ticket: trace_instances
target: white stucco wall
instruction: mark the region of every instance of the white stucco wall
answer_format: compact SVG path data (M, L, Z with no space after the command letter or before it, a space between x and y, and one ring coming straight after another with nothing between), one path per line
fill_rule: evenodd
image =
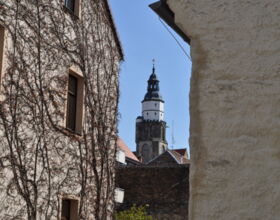
M142 102L142 115L145 121L146 120L153 120L160 121L164 120L164 103L161 101L144 101L146 102Z
M116 161L122 164L126 164L125 151L121 150L123 149L118 148L116 152Z
M176 22L191 39L192 72L190 96L190 145L191 151L189 220L278 220L280 215L280 146L280 36L280 0L230 0L166 0L174 14Z

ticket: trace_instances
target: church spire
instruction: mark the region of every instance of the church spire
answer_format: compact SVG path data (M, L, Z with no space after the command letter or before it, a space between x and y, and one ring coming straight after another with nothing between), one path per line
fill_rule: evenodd
M148 83L147 92L144 97L144 99L143 101L155 100L159 100L162 101L162 97L159 91L159 81L155 72L154 58L153 60L153 64L152 73L149 78Z
M164 120L164 102L159 92L159 81L157 77L155 69L154 60L153 61L152 72L148 80L148 85L146 94L142 103L142 116L137 117L136 122L136 145L137 155L142 158L142 162L146 163L167 150L166 131L166 123Z

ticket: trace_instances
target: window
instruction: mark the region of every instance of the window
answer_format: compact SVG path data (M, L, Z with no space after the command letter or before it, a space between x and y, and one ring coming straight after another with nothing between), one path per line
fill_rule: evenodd
M76 129L76 119L77 101L77 93L78 79L75 77L71 75L69 76L68 89L68 98L67 117L67 128L73 131L77 130Z
M4 53L4 43L5 31L4 27L0 25L0 86L1 84L1 80L3 76L3 69L2 71L3 67Z
M79 17L80 11L80 4L81 6L80 1L82 0L64 0L64 4L65 8L66 8L71 12L78 17Z
M73 199L63 198L62 201L61 216L61 220L78 220L78 205L79 201L77 199Z
M73 13L75 9L75 0L65 0L65 7L72 11Z
M82 129L83 111L83 78L76 73L72 71L70 71L68 83L67 102L66 123L66 128L71 131L76 133L81 134Z

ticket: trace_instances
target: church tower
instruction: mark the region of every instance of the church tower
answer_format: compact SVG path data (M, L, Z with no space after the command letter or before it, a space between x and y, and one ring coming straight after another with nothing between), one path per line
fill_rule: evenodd
M166 131L166 123L164 120L164 102L160 94L159 89L159 81L155 73L155 69L153 65L152 73L149 78L148 83L147 91L142 102L142 116L137 117L136 122L136 148L137 154L142 160L142 162L146 163L167 150Z

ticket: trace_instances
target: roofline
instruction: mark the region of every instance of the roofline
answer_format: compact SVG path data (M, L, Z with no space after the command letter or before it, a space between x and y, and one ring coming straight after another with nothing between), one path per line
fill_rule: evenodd
M151 162L155 160L160 156L166 152L167 151L163 152L162 154L157 155L157 156L146 163L145 164L147 165Z
M121 60L122 61L124 61L124 55L121 43L118 32L117 31L113 16L112 17L111 9L110 4L109 6L108 0L103 1L105 2L105 7L106 5L107 12L109 16L109 20L112 26L113 32L114 37L117 44L118 49L120 54Z
M118 150L119 150L125 153L125 151L118 146L117 145Z
M172 153L168 150L166 150L166 151L159 155L154 158L146 163L146 165L147 165L158 158L165 153L168 152L175 161L176 162L178 163L176 164L181 164L176 158L173 154L172 156Z
M142 165L143 163L139 161L137 161L129 157L126 157L126 160L132 162L133 162L138 165Z
M181 162L177 160L177 158L169 151L171 150L167 150L167 151L173 158L178 164L183 164ZM181 156L181 155L180 154L180 156Z
M166 2L166 0L160 0L149 5L150 8L163 20L186 42L189 44L190 44L190 38L176 25L175 20L174 12L170 9Z
M141 102L141 103L149 101L159 101L163 103L165 103L165 101L160 99L159 99L152 98L147 100L143 99Z

